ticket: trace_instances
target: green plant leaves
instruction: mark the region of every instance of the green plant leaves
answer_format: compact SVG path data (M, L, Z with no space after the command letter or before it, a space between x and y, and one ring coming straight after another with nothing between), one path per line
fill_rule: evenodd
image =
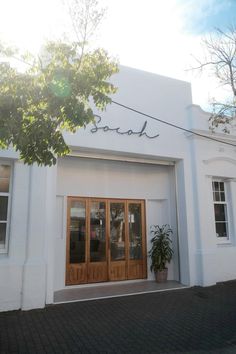
M172 242L170 235L174 233L173 232L169 225L167 224L161 226L157 225L153 225L151 228L151 234L154 236L151 238L151 242L152 246L148 254L150 256L151 260L151 265L150 267L151 271L157 272L158 270L162 270L166 268L166 263L169 263L171 260L173 255Z

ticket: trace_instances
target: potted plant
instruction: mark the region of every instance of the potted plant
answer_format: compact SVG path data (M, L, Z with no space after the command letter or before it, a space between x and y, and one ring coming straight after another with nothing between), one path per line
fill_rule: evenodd
M152 247L148 253L151 259L151 263L150 267L151 271L154 271L157 282L163 282L167 281L168 271L166 264L170 262L172 258L173 254L172 243L170 236L173 232L171 227L167 224L161 226L157 225L153 225L151 228L151 233L153 236L151 240Z

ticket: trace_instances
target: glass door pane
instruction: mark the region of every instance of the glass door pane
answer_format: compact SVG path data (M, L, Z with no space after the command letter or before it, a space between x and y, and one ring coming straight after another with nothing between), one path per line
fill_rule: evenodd
M6 232L6 228L7 224L5 223L0 223L0 248L4 248L5 244Z
M111 202L110 205L110 243L111 257L111 261L116 261L125 260L125 204L120 202Z
M92 201L90 208L90 262L97 262L106 261L106 209L105 202L96 201Z
M85 201L78 201L72 200L70 210L70 244L69 263L84 263L85 261L86 238L86 205Z
M142 223L141 204L139 203L129 203L128 208L129 231L129 258L135 260L142 259Z

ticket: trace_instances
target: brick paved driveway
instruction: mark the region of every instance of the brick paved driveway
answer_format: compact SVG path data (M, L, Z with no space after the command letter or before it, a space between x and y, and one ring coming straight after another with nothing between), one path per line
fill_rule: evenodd
M25 312L17 311L0 313L0 353L215 353L236 353L236 282L228 282L207 288L196 287L188 289L102 300L50 306L45 309Z

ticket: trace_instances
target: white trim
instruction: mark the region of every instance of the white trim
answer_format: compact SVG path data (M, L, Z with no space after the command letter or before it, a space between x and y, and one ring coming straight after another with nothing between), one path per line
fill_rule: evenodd
M208 131L200 129L191 129L191 132L186 132L184 133L186 137L191 138L198 138L200 139L211 138L216 140L211 140L213 142L220 144L224 143L225 142L234 144L235 146L232 146L232 148L236 148L236 136L231 134L230 135L225 133L213 133L210 131ZM210 140L206 140L209 142Z
M114 161L131 162L147 164L159 165L163 165L174 166L175 162L172 160L168 161L168 159L164 160L165 159L162 160L148 156L144 155L136 156L132 156L133 154L130 155L114 154L109 153L105 152L83 151L79 150L80 151L73 150L66 156L74 157L87 158L94 159L107 160Z
M236 165L236 159L224 157L213 157L215 158L211 158L207 160L203 160L203 163L206 164L215 163L213 162L220 161L228 162L230 163Z
M220 240L217 240L217 245L232 245L232 243L230 239L225 237L220 237Z
M228 197L228 193L226 184L227 182L223 179L218 178L216 177L212 177L212 191L213 207L216 203L218 205L223 205L226 207L226 211L225 220L221 222L223 223L227 226L226 227L227 236L223 237L217 236L217 232L216 234L217 244L226 244L231 243L230 230L230 226L229 207L228 202L229 198ZM225 200L223 201L219 200L219 201L214 200L214 192L218 192L219 194L223 192L219 189L219 191L217 191L213 188L213 184L214 182L223 183L224 187L224 194ZM216 223L217 223L215 215L215 211L214 210L214 215L215 233L216 231Z
M9 161L8 159L0 159L0 165L6 165L10 166L10 170L9 187L9 191L7 192L0 192L0 196L4 196L8 197L7 216L7 220L4 222L4 220L3 219L1 223L7 223L6 224L6 230L5 243L4 247L0 247L0 254L7 254L8 252L9 243L10 233L11 213L11 204L12 194L13 174L13 161Z
M186 107L189 111L189 109L191 110L193 108L199 111L199 113L205 114L207 117L211 117L209 116L213 113L208 112L204 110L203 110L201 106L196 104L191 104Z

